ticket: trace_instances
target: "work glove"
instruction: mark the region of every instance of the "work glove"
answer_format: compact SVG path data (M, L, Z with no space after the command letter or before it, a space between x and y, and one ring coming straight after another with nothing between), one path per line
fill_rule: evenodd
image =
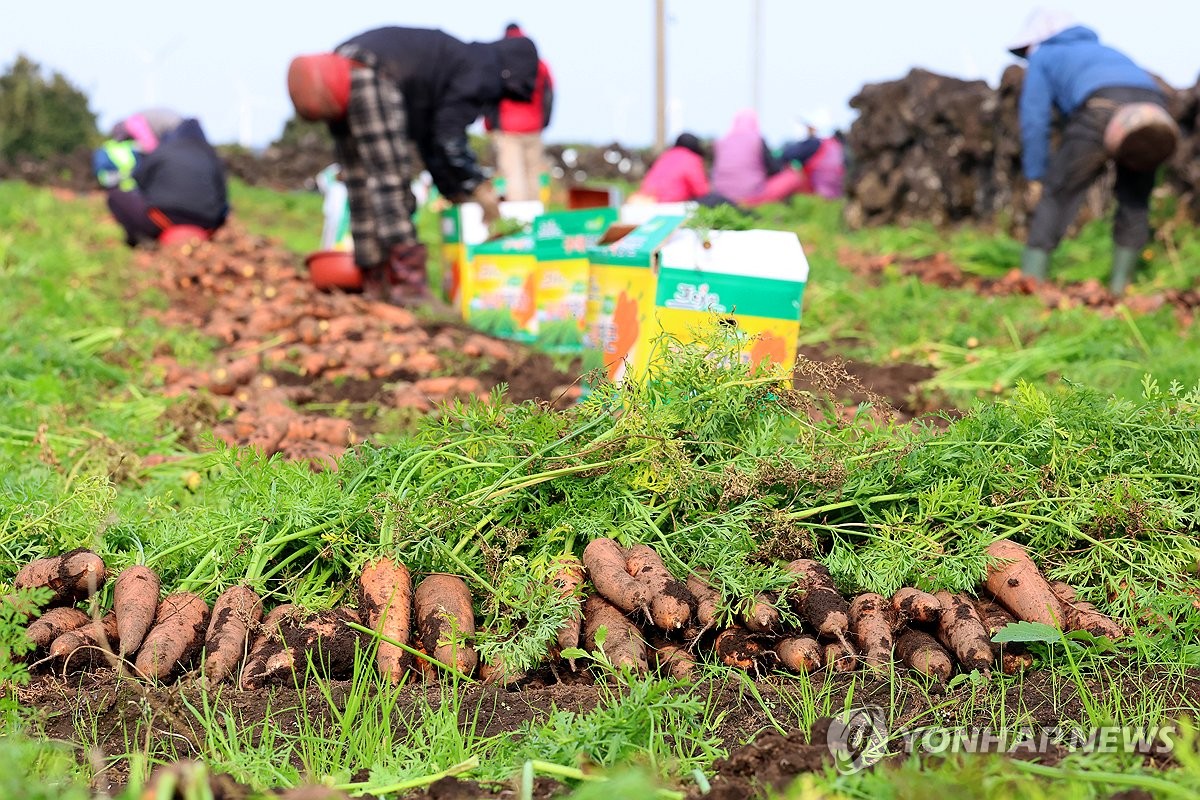
M1043 189L1043 185L1041 181L1036 180L1027 182L1025 192L1025 209L1027 213L1032 213L1039 203L1042 197Z
M490 182L485 181L480 183L472 193L470 198L482 207L484 222L489 226L500 219L499 199L494 188Z

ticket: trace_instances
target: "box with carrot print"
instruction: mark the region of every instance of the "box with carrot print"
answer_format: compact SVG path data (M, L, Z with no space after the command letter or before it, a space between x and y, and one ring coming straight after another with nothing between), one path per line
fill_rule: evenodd
M473 327L494 336L529 343L536 339L535 296L537 269L533 237L528 234L517 234L476 245L472 248L471 257L462 273L462 307L464 320Z
M578 352L582 351L586 320L589 270L588 248L596 242L616 219L617 208L594 208L543 214L534 219L532 231L537 262L537 273L535 295L535 325L536 341L540 348L552 352Z
M778 231L699 231L685 227L682 216L658 216L637 227L614 225L589 252L591 263L584 362L585 369L602 368L611 381L641 377L653 361L655 341L664 331L684 340L694 339L705 326L719 325L744 343L743 360L751 363L767 360L790 367L795 361L803 292L808 276L808 264L799 241L793 233Z
M468 202L449 207L440 213L441 232L442 290L444 299L465 316L467 297L462 293L463 274L473 254L474 248L489 239L489 229L483 218L483 209L478 203ZM529 223L545 209L540 201L506 201L499 204L501 218Z

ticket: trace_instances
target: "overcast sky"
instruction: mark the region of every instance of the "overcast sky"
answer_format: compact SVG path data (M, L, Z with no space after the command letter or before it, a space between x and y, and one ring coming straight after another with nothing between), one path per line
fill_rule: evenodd
M509 0L442 0L438 2L223 0L178 4L132 0L115 4L78 1L7 2L0 25L0 64L6 69L20 52L60 72L86 91L103 127L145 105L166 105L200 118L213 141L263 145L277 137L291 111L285 88L286 65L293 54L328 50L350 35L386 24L438 27L465 40L499 39L507 21L520 21L556 74L556 115L547 140L651 144L654 133L654 0ZM995 83L1011 59L1005 48L1035 3L963 0L758 0L762 21L759 47L754 45L754 0L668 0L667 52L671 134L685 128L707 137L723 132L735 112L752 104L755 52L760 66L759 107L767 140L776 145L798 134L797 119L811 118L827 129L853 121L848 101L864 83L901 77L914 66ZM1190 0L1064 0L1052 6L1070 11L1112 44L1177 86L1193 86L1200 71L1200 53L1193 34L1200 29L1200 3Z

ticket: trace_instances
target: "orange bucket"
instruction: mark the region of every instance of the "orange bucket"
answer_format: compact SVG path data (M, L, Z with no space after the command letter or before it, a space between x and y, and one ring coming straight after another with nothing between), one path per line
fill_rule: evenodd
M363 278L362 271L354 262L352 253L345 251L319 251L306 256L305 263L309 270L310 279L316 289L325 290L361 291L363 287Z

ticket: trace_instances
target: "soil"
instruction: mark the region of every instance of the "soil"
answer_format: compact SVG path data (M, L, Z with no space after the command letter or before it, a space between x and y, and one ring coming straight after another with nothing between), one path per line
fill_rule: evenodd
M93 757L126 753L132 741L143 742L148 733L154 745L172 747L181 759L196 754L202 732L184 703L203 708L201 689L189 679L169 688L149 688L106 669L63 677L43 673L29 686L18 689L21 702L39 712L46 737L95 748ZM720 712L709 731L729 753L715 762L710 798L756 798L788 785L798 774L822 770L832 762L826 742L829 720L815 720L810 734L789 711L795 707L799 680L814 680L813 691L819 690L824 677L796 678L778 676L754 681L761 703L737 680L699 684L696 696L713 697ZM861 680L852 688L850 676L835 676L829 707L842 708L851 690L855 707L883 707L894 721L892 731L904 726L933 724L932 707L940 724L949 726L994 725L993 707L1004 706L1008 718L1023 719L1026 713L1035 725L1049 726L1085 715L1077 688L1041 670L1030 673L1002 698L980 694L968 682L953 689L926 691L913 682L898 682L894 690L886 680ZM532 675L522 686L509 690L477 684L457 687L460 725L473 725L480 737L515 731L527 722L543 720L554 710L585 712L594 708L609 694L588 675L561 671L561 683L547 670ZM260 726L268 718L285 733L295 733L302 715L308 723L330 719L329 707L316 685L309 684L301 696L291 684L244 691L227 687L211 702L240 726ZM1091 695L1116 689L1127 697L1176 696L1182 704L1200 704L1200 668L1182 674L1158 667L1136 669L1115 659L1110 674L1121 676L1121 687L1086 684L1083 689ZM408 796L442 798L516 798L514 784L488 785L450 778ZM440 687L416 684L402 690L410 703L422 696L436 707L443 701ZM328 686L334 707L344 708L351 686L347 681L332 681ZM536 786L534 797L557 797L566 791L560 783L541 779ZM1067 753L1060 748L1045 753L1016 755L1054 765ZM126 777L119 765L104 773L108 791L121 787ZM1166 756L1149 754L1146 763L1162 767L1170 763ZM348 765L365 776L366 765ZM396 720L396 730L404 730L404 720ZM702 796L693 786L689 798Z

